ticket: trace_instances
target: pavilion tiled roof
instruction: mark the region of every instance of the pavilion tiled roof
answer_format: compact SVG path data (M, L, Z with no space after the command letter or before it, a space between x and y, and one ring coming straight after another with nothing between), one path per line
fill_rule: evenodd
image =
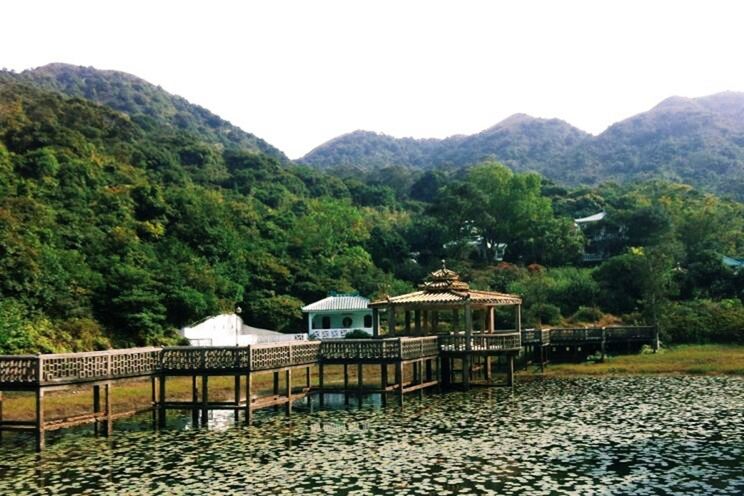
M391 297L375 301L369 304L370 308L391 305L450 305L461 304L468 300L474 305L512 305L521 304L522 300L518 295L489 291L471 290L466 282L462 281L457 273L447 269L443 262L443 267L431 273L426 281L419 286L420 291Z

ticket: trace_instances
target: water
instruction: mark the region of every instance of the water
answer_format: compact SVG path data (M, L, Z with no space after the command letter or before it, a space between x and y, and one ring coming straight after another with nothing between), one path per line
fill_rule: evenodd
M407 399L403 411L393 405L383 409L371 397L359 408L353 399L348 407L336 397L321 411L305 412L299 403L291 420L270 412L259 412L254 428L235 427L231 414L216 415L208 429L191 429L188 415L169 416L169 428L154 434L148 416L117 422L113 438L94 438L88 428L51 436L45 453L32 454L29 437L7 435L0 452L0 494L321 494L512 494L551 495L744 494L744 377L631 377L615 378L549 379L517 385L514 390L486 389Z

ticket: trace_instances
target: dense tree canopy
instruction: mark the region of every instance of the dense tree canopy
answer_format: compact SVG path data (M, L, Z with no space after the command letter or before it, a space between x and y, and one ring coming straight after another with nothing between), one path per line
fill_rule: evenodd
M740 339L744 274L721 264L721 255L744 256L744 205L674 183L659 182L566 189L530 173L517 173L490 161L467 170L419 172L395 166L367 173L354 170L327 173L284 163L254 150L217 143L192 129L137 119L91 102L5 81L0 83L0 352L84 350L114 346L176 342L175 328L240 304L250 324L286 331L301 329L300 306L335 290L355 290L370 297L409 291L443 258L475 286L524 294L527 325L593 321L659 322L674 339ZM580 261L586 238L600 233L606 244L608 260L591 266ZM608 213L595 232L577 228L572 219L601 211ZM727 326L715 335L706 334L706 324L718 318ZM673 324L673 317L691 323L696 333L685 333Z

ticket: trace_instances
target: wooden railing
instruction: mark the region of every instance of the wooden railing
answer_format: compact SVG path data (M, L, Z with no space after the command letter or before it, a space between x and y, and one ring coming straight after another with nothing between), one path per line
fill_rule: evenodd
M522 337L522 345L533 344L540 344L544 345L550 343L550 329L525 329L521 331Z
M325 340L321 342L320 353L321 360L339 361L350 360L407 360L436 355L438 351L438 341L436 335L426 337L409 337L374 339L353 339Z
M602 342L604 335L603 328L554 328L550 330L550 340L551 344L562 343L587 342Z
M606 338L607 342L643 341L650 341L654 339L656 335L656 329L652 326L610 326L604 328L606 332Z
M38 383L39 379L38 374L38 356L34 355L15 355L11 356L0 356L0 382L8 384L22 385Z
M459 352L472 351L476 352L487 351L518 351L521 347L521 333L513 332L502 333L472 334L469 343L465 334L447 334L439 336L439 342L440 350L447 352Z

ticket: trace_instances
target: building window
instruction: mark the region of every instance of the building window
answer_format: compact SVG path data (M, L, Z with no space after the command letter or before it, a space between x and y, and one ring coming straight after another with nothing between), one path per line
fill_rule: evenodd
M322 319L322 328L325 329L330 329L331 327L331 320L329 316L323 316Z
M367 328L371 328L372 326L372 316L370 315L365 315L364 318L364 327Z
M348 317L344 317L342 321L342 326L345 328L349 328L352 326L353 322L352 318L347 316Z

